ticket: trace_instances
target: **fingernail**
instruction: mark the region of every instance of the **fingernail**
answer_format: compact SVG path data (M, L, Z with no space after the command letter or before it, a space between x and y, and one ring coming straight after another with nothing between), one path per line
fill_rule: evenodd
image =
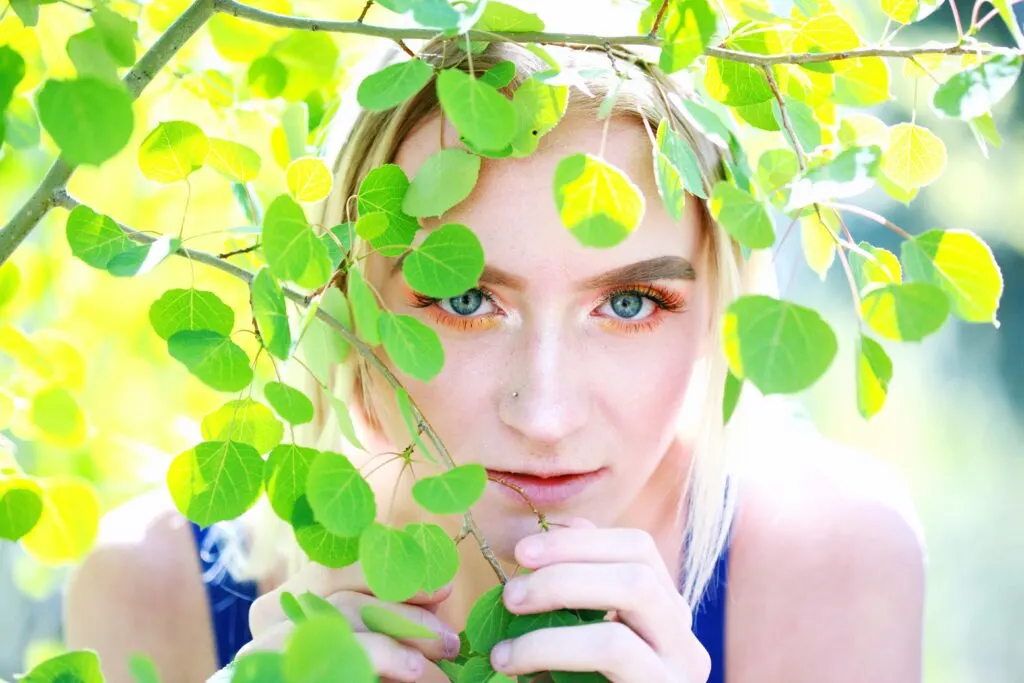
M531 561L539 558L541 553L541 543L539 539L533 538L528 538L521 541L519 545L519 554L522 559Z
M510 646L507 641L495 645L491 653L491 661L492 667L496 670L500 670L505 668L509 661L510 655Z
M503 592L506 605L518 605L524 601L526 593L526 587L524 583L521 579L511 579L505 585Z
M445 659L455 659L459 654L461 647L461 642L458 634L450 631L445 631L443 634L443 640L445 651Z

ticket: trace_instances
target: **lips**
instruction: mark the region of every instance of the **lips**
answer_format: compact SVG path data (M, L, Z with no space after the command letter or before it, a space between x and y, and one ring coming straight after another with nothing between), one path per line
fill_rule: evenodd
M588 472L567 473L547 472L543 474L501 471L488 469L489 486L496 487L501 494L522 505L527 504L520 492L524 493L535 506L549 506L564 503L581 494L604 476L605 468ZM494 479L502 480L508 485L502 484Z

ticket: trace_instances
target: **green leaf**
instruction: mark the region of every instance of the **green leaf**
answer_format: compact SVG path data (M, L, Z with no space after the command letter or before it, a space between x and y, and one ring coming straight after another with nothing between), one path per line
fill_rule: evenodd
M320 201L329 195L333 185L333 178L330 171L321 159L314 157L302 157L291 162L286 169L286 184L290 193L297 201L308 203Z
M284 296L278 283L267 266L261 266L251 284L250 299L254 317L264 344L270 353L283 360L288 360L291 344L291 334Z
M484 263L484 254L482 246L476 235L464 225L449 223L430 233L421 245L408 254L403 261L402 270L404 277L411 288L430 297L445 298L457 296L475 287L483 271Z
M263 238L263 250L271 270L278 279L290 281L302 287L313 289L325 284L330 277L332 270L327 249L308 223L301 207L287 195L280 195L269 205L264 219Z
M349 683L375 683L378 679L367 651L353 636L352 628L344 618L339 616L315 615L296 625L286 645L283 659L284 683L335 683L340 680Z
M967 122L984 156L988 158L988 143L998 148L1002 146L1002 140L991 114L985 114L971 119ZM8 113L10 116L10 109Z
M360 617L370 632L380 633L395 639L427 639L434 640L438 639L439 635L424 625L413 621L406 617L392 610L373 604L364 604L360 609Z
M952 76L935 90L932 102L933 107L937 112L946 116L968 120L990 113L995 104L1002 100L1012 89L1021 72L1022 60L1020 56L996 55L987 60Z
M371 346L377 346L380 342L380 334L377 327L382 314L375 295L366 282L361 272L356 268L352 268L348 273L348 297L351 304L355 328L359 338Z
M359 215L381 211L388 215L388 230L381 236L371 241L371 245L385 256L396 256L402 253L411 242L420 226L417 219L406 214L402 209L403 200L410 184L402 168L394 164L385 164L370 171L360 185L357 200L357 210Z
M355 536L360 534L374 521L376 514L376 503L373 491L361 474L344 455L327 451L318 455L311 465L306 485L308 501L316 520L332 533L342 536Z
M717 26L717 15L707 0L673 0L669 5L659 26L659 34L664 38L659 60L659 67L666 73L672 73L689 67L697 57L701 55L711 42Z
M66 225L66 236L73 255L94 268L105 269L109 261L116 255L132 248L136 243L130 239L110 217L95 212L85 204L80 204L69 213Z
M460 203L468 197L476 184L481 164L480 157L460 149L449 148L440 150L428 157L420 167L410 185L403 200L402 209L408 215L418 217L438 217Z
M209 138L209 151L205 161L209 166L226 177L238 183L247 183L257 178L261 169L261 159L258 153L246 145L221 138Z
M38 484L29 478L21 477L0 477L0 539L17 541L31 531L40 519L43 511L42 493Z
M652 157L654 164L654 172L659 195L668 214L675 221L681 221L684 215L686 196L679 174L666 155L653 148Z
M137 24L114 11L104 5L100 5L93 8L90 14L96 30L101 37L107 50L118 65L124 67L132 66L136 61L135 38L138 31Z
M858 411L865 419L869 419L881 409L887 396L888 387L892 377L893 368L892 363L882 346L872 339L864 335L860 335L857 350L857 360L856 383Z
M947 156L945 145L939 137L924 127L910 123L901 123L890 128L890 145L881 158L881 171L900 188L908 190L927 185L936 180L945 168Z
M567 609L558 609L539 613L515 615L509 624L506 634L506 638L516 638L530 632L546 628L552 628L577 625L581 623L581 619L575 611Z
M508 61L503 61L496 64L490 68L480 77L480 81L498 89L508 86L514 78L516 73L516 66L514 62Z
M373 111L386 111L404 102L420 91L430 81L434 73L433 67L420 59L411 59L398 64L394 64L364 78L358 86L357 99L362 108Z
M281 97L290 102L299 102L306 99L310 93L337 79L336 73L339 59L339 50L334 38L326 32L287 31L283 37L272 45L266 53L279 61L286 68L288 76ZM288 5L284 4L283 9L287 12Z
M219 391L230 392L239 391L249 385L253 378L253 373L246 352L229 338L210 330L180 330L168 338L168 353L187 367L192 374L209 386Z
M512 156L519 157L529 156L537 149L540 139L554 128L563 118L567 108L569 91L567 86L544 82L535 75L522 82L514 92L512 102L515 112L515 132L511 142Z
M283 680L283 653L274 651L251 651L242 654L235 659L231 665L233 669L230 683L278 683ZM216 683L215 679L211 678L207 683Z
M414 538L403 531L374 522L360 536L359 556L368 586L379 599L390 602L403 602L417 593L423 583L423 575L426 559L420 546Z
M296 624L306 620L306 615L302 607L294 595L287 591L283 591L280 596L280 605L285 616L291 621Z
M656 136L657 148L667 159L671 165L677 172L684 189L692 195L703 198L707 198L703 183L700 167L695 153L690 144L684 141L680 136L671 126L667 118L660 120Z
M214 441L201 443L175 457L167 471L167 484L176 507L184 516L204 527L220 521L236 518L249 509L259 497L264 476L264 462L255 448L243 443L231 441Z
M873 288L890 284L900 284L902 280L902 269L899 261L896 256L884 248L876 247L862 240L858 245L861 251L850 250L849 257L851 268L860 293L862 297Z
M170 121L161 123L147 135L140 146L138 158L140 168L147 178L162 183L171 183L184 180L190 175L201 168L209 151L210 143L204 132L197 125L184 121Z
M37 25L39 17L39 5L38 0L11 0L10 6L26 27L33 27Z
M383 212L372 212L360 216L355 224L355 232L361 238L369 242L384 234L388 227L388 220L387 215Z
M270 451L265 470L265 485L269 501L274 512L282 519L290 523L295 523L298 500L305 498L309 467L320 452L311 448L301 447L294 444L279 444ZM304 504L308 511L308 503Z
M20 541L21 546L37 562L52 565L79 562L92 548L98 533L101 512L99 498L93 487L81 480L51 477L39 482L43 501L42 514L36 524Z
M483 593L475 602L471 608L466 621L466 632L473 652L483 654L489 654L494 645L505 639L508 627L515 615L508 611L502 600L502 594L503 586L499 584Z
M804 153L810 154L822 143L822 132L814 111L811 107L798 99L787 96L783 96L788 116L801 148ZM780 106L777 100L770 100L773 116L779 127L784 129ZM787 132L785 137L787 144L791 143Z
M862 57L844 61L845 65L842 69L837 69L834 78L835 87L830 99L837 104L860 107L867 107L886 103L892 99L890 88L890 75L887 63L879 57Z
M111 275L122 277L141 276L149 273L169 256L181 248L182 242L179 238L169 235L163 235L155 241L148 244L135 244L123 251L114 255L107 263L106 269Z
M751 249L768 248L774 244L775 234L770 216L765 205L746 192L724 181L719 181L713 188L709 206L712 216L738 241Z
M90 28L68 37L65 49L76 69L78 76L91 76L108 81L117 82L119 78L118 73L118 66L107 49L102 36L95 28Z
M354 227L352 223L345 223L334 226L325 232L320 236L320 240L328 250L329 258L333 270L339 268L342 262L348 254L351 249Z
M307 515L298 515L293 521L297 543L312 561L329 568L338 569L355 564L358 560L359 536L345 537L330 533L320 524L312 520L312 514L310 510ZM303 496L295 507L308 512L308 504Z
M1007 25L1019 48L1024 48L1024 33L1017 21L1009 0L991 0L991 4L998 10L1000 16Z
M437 91L443 111L461 135L465 136L476 146L483 149L500 149L511 143L516 131L516 111L511 101L491 86L458 69L445 69L437 76Z
M735 376L731 371L727 371L727 374L723 398L723 425L728 424L734 412L739 400L741 393L743 381Z
M473 656L464 664L459 676L458 683L513 683L513 680L501 673L496 673L491 666L489 657L483 656Z
M750 381L764 394L796 393L810 386L821 377L830 365L837 351L837 339L830 326L815 310L789 302L762 295L738 297L728 308L724 322L724 348L731 372L737 377Z
M1003 290L1002 274L989 246L971 231L934 229L902 242L901 257L909 279L936 285L949 296L953 313L967 322L989 322L998 326L997 313Z
M525 11L509 4L491 0L487 5L475 28L492 32L541 32L545 30L545 25L541 18L536 14Z
M788 190L787 186L799 172L799 163L795 152L790 149L771 149L766 151L759 157L756 172L758 185L761 189L763 194L775 205L784 205L788 198Z
M867 190L873 185L875 176L881 163L882 151L877 145L862 147L853 147L845 150L831 160L809 169L795 180L791 187L790 197L784 209L787 213L814 203L857 195Z
M0 112L7 108L13 97L15 89L25 76L26 72L25 62L21 55L8 45L1 45L0 50Z
M400 371L424 382L428 381L439 373L444 363L444 349L436 333L433 329L412 316L395 314L386 310L379 319L380 338L390 359Z
M455 467L439 475L419 479L412 487L412 495L420 505L431 512L442 515L463 513L478 501L484 491L487 481L487 472L481 465L473 463Z
M287 83L288 74L287 69L277 58L269 55L265 55L255 59L250 65L247 72L247 82L251 91L257 96L267 99L272 99L282 94Z
M403 530L417 542L424 551L425 559L423 582L420 589L427 593L433 593L450 583L456 575L459 567L459 556L457 547L454 542L439 525L428 523L408 524Z
M767 101L774 96L762 71L752 65L713 57L708 57L704 83L710 98L730 106L738 106L756 104Z
M292 425L304 424L312 421L314 414L313 404L305 394L294 388L279 382L268 382L264 389L265 396L270 404L279 415Z
M296 597L299 603L302 607L305 613L311 617L319 615L334 616L342 616L341 610L331 602L319 595L308 590Z
M362 450L366 450L359 439L354 426L349 409L342 399L332 394L330 398L338 424L343 436L353 446Z
M866 323L882 337L895 341L918 341L940 329L949 315L949 299L943 291L937 287L926 283L913 282L900 285L889 285L873 289L866 294L861 302L862 315Z
M212 292L192 288L167 290L150 308L149 319L156 334L166 340L181 330L209 330L225 337L231 334L234 323L234 311Z
M48 659L35 667L26 675L20 679L21 683L103 683L104 679L100 666L100 660L96 652L89 650L79 650L64 653Z
M608 247L621 243L639 226L645 210L645 200L639 189L621 170L590 154L578 153L564 157L556 167L554 182L555 202L561 220L583 246Z
M67 390L59 386L51 386L40 391L32 397L31 415L33 423L43 432L56 437L69 437L84 428L85 418L76 400Z
M160 676L155 664L149 656L135 652L130 658L128 664L131 674L136 683L160 683Z
M0 131L0 142L5 141L16 149L30 149L38 146L40 142L40 128L38 119L35 111L27 97L22 96L12 99L5 112L0 117L0 128L1 130L6 122L6 136Z
M261 454L269 451L281 442L284 432L282 425L267 406L250 398L230 400L215 411L204 417L201 424L201 433L204 440L211 441L229 441L241 443L251 446Z
M396 388L395 393L396 404L404 421L409 435L413 440L420 453L427 457L432 462L437 462L437 460L420 437L420 432L417 426L417 422L414 416L410 397L404 389L400 388Z

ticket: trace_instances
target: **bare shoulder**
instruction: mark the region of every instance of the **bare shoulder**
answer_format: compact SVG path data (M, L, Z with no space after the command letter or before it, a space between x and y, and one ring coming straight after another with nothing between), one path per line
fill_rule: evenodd
M748 454L739 475L739 501L730 571L729 683L752 681L836 683L870 680L879 683L920 681L926 553L920 524L904 482L894 469L866 453L826 438L811 429L796 428L768 449Z
M163 490L131 501L108 513L102 521L98 540L93 550L73 572L68 585L65 603L65 635L68 648L91 648L99 653L108 683L127 683L133 680L128 671L128 659L134 653L145 653L153 659L166 683L205 680L216 668L206 599L192 533L187 521L178 514Z

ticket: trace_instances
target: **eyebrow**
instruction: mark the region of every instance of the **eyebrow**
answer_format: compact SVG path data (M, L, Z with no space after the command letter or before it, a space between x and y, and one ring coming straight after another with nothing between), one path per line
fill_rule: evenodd
M696 273L689 260L678 256L662 256L629 264L584 280L578 284L578 288L583 290L607 288L637 282L647 282L666 279L690 281L696 279ZM525 280L520 277L486 264L479 279L479 283L508 287L512 289L522 290L525 286ZM395 261L391 275L397 274L401 269L408 250Z

